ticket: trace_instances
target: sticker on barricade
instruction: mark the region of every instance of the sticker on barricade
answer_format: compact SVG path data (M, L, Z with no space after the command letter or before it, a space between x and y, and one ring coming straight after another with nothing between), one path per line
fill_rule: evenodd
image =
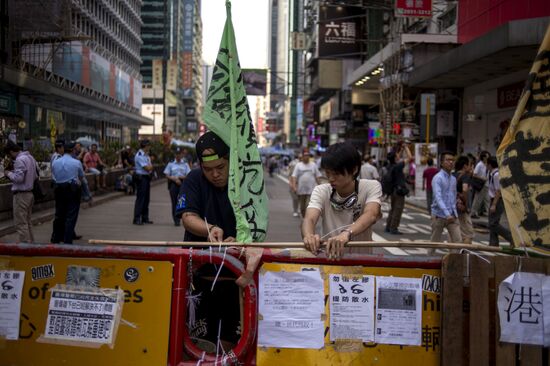
M120 289L79 288L59 285L50 290L51 294L44 334L37 340L38 342L60 344L84 347L97 348L106 345L113 349L121 316L124 299L124 292Z

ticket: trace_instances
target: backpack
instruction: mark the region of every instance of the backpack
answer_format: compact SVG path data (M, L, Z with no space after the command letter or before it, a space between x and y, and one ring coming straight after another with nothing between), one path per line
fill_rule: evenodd
M388 196L392 194L394 189L393 176L392 171L393 173L393 165L389 166L387 170L382 177L381 181L382 191L383 194Z

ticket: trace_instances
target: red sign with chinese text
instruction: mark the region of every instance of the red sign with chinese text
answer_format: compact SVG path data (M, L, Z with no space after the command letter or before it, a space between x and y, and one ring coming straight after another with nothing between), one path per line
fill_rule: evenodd
M400 17L432 17L432 0L396 0L396 7L395 16Z
M504 86L497 89L497 104L498 108L507 108L516 107L519 100L521 96L525 83L523 81L513 84Z

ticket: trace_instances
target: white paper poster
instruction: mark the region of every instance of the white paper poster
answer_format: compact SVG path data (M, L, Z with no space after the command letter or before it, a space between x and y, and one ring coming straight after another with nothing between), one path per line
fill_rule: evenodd
M324 312L324 285L319 271L316 269L298 272L277 272L267 271L259 275L259 315L258 346L286 348L310 348L319 349L324 346L324 322L321 317Z
M120 290L102 289L102 292L61 289L53 289L49 305L44 337L51 339L86 342L100 344L112 344L120 316L119 308L123 295L119 294Z
M0 270L0 337L3 337L8 340L17 340L19 336L19 330L21 306L21 298L24 281L25 273L24 271L18 271Z
M364 342L374 342L374 276L357 275L330 274L330 340L334 341L338 339L358 339Z
M421 345L422 325L422 304L421 300L422 290L422 279L418 278L384 277L376 276L377 296L376 325L375 338L375 342L383 344L414 345Z
M501 328L500 341L504 342L515 343L550 346L550 277L543 274L520 272L515 272L499 284L498 301L498 308Z

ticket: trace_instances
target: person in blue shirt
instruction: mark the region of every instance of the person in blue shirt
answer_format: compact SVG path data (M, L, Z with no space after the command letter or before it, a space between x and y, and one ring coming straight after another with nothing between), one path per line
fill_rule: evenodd
M163 173L164 173L168 181L168 187L170 195L172 206L172 215L174 222L175 226L180 226L180 220L176 214L176 208L177 198L182 184L187 175L191 170L188 163L184 158L185 150L178 147L175 152L175 160L168 163Z
M149 154L150 148L150 144L149 140L144 140L140 142L141 149L136 154L134 159L135 165L136 193L136 198L134 210L134 217L133 224L137 225L152 224L153 222L149 220L150 183L153 170L152 163Z
M454 154L450 152L443 152L440 156L440 163L441 169L434 177L432 181L433 201L431 209L432 217L432 227L431 242L441 242L442 231L445 227L449 234L449 242L454 243L462 243L462 239L458 217L457 206L457 181L455 176L451 174L454 164Z
M75 227L77 222L80 206L82 181L84 178L84 173L81 162L73 158L71 154L74 147L74 143L67 143L64 148L64 155L53 161L51 169L54 182L55 210L55 217L53 223L52 243L61 243L72 244L75 234Z

